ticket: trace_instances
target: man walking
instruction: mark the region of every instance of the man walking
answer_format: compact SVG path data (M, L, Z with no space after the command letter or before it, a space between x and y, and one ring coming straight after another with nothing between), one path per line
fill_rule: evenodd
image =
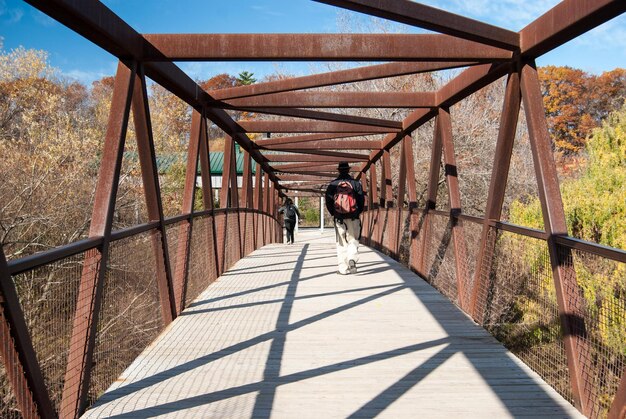
M284 221L286 232L287 240L287 244L294 244L294 230L297 220L301 217L298 209L290 198L286 198L283 206L279 208L278 212L284 214Z
M337 273L342 275L355 274L357 270L356 264L358 260L358 247L361 231L361 222L359 217L364 207L364 196L361 184L350 176L350 165L346 162L341 162L338 166L339 176L328 185L325 195L326 207L334 219L338 261L338 269Z

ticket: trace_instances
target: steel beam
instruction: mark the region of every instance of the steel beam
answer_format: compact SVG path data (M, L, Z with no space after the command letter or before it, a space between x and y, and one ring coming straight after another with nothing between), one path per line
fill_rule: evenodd
M202 184L202 193L204 209L212 211L210 217L211 221L210 228L208 225L206 230L211 229L207 231L208 241L213 243L213 254L207 256L214 259L214 266L215 270L211 272L212 276L208 279L213 280L219 277L220 271L220 265L224 262L219 260L218 253L217 233L214 210L214 202L210 163L209 155L210 149L207 126L207 122L202 111L201 140L199 154L200 165Z
M470 313L480 325L483 321L481 307L478 306L478 295L481 289L485 287L485 282L491 270L491 257L495 248L495 237L489 234L490 229L489 222L493 220L498 221L500 220L506 189L512 153L520 108L521 98L519 79L519 73L515 72L509 75L506 88L494 158L490 183L476 264L470 308Z
M239 124L244 130L250 133L329 133L364 133L368 134L381 133L399 132L401 129L369 126L339 122L319 121L270 121L254 120L252 121L240 121Z
M311 181L328 182L329 178L313 175L293 175L289 174L287 175L281 175L280 178L281 181Z
M10 384L18 407L23 418L53 418L58 417L53 407L33 345L20 303L15 284L11 276L3 250L0 245L0 356L4 365L5 378ZM4 388L5 393L11 394L10 388Z
M589 416L591 412L589 394L585 392L584 378L587 367L584 363L588 358L584 317L578 304L582 304L584 297L580 296L574 268L566 261L572 257L569 248L559 248L554 239L556 235L567 235L567 225L560 192L557 172L553 157L550 136L548 130L539 79L534 63L523 65L521 76L521 91L527 122L544 224L548 237L548 244L559 314L563 331L563 338L570 376L570 382L575 405L584 414Z
M315 142L323 140L333 140L337 139L364 136L369 134L357 133L337 133L333 134L315 134L292 136L287 136L258 140L254 143L260 147L275 145L296 144L311 142ZM379 134L370 134L373 135L381 135Z
M326 141L311 142L299 144L297 146L299 150L374 150L378 150L382 149L382 145L380 141L358 140L332 140ZM277 151L294 149L294 144L288 144L284 145L278 145L258 147L262 150L277 150Z
M233 110L255 113L274 115L285 116L315 120L349 123L368 126L381 127L400 129L402 126L401 122L381 119L364 117L345 114L340 114L306 109L274 107L276 108L250 107L234 107Z
M291 34L144 34L144 38L153 48L145 50L142 58L146 61L335 61L486 61L508 60L512 58L512 51L446 35L420 34L312 34L289 33Z
M331 172L338 173L338 169L337 164L333 164L317 165L313 166L309 163L289 163L285 164L271 164L275 171L282 172L293 170L308 171L318 171ZM360 168L353 164L349 171L353 173L359 172Z
M381 206L385 208L393 208L393 190L392 186L391 163L390 154L389 150L383 150L382 170L381 179Z
M426 271L426 247L429 245L431 224L431 216L428 211L436 209L436 203L439 183L442 149L441 123L439 115L435 118L434 138L432 143L429 176L427 186L426 206L424 210L420 240L418 266L418 272L424 279L428 279L428 275Z
M307 76L282 79L280 80L211 91L209 93L215 100L222 100L273 93L277 93L289 91L363 81L398 76L469 66L476 62L396 62L394 63L382 64L330 72Z
M174 278L176 314L180 314L184 308L184 304L187 288L191 251L194 207L196 188L197 169L198 165L202 131L201 129L202 119L201 115L197 111L192 113L192 120L189 144L187 152L187 160L184 189L183 190L183 204L181 209L181 213L190 216L182 223L177 244L177 249L176 256L181 259L177 261Z
M152 130L148 105L148 99L145 79L141 66L138 74L135 78L132 107L138 153L141 169L146 205L149 221L156 221L160 224L157 229L150 232L154 255L156 264L155 268L161 306L161 314L165 325L171 323L176 316L176 306L174 292L174 281L172 277L164 220L163 210Z
M240 109L269 108L430 108L436 106L436 92L386 92L370 91L348 92L342 91L338 92L332 91L301 91L297 92L287 92L240 98L226 100L215 104L216 107L230 107ZM395 123L393 128L402 128L401 123Z
M402 23L427 29L461 38L470 40L501 48L505 48L513 51L519 47L519 35L511 31L462 16L450 13L437 8L417 3L407 0L398 0L382 2L377 0L314 0L316 1Z
M324 163L335 162L337 163L342 161L353 162L360 162L368 160L368 156L363 155L363 157L341 157L313 155L299 154L273 154L264 156L270 162L320 162Z
M231 176L232 172L231 168L232 162L232 156L234 153L234 144L231 137L227 135L225 139L223 157L222 182L220 193L220 208L228 208L232 205L229 201L230 196L229 192L231 185Z
M286 153L291 153L300 155L321 156L326 156L339 158L354 159L359 159L365 161L370 157L365 154L354 153L350 153L338 151L334 151L311 149L284 149L280 151ZM271 159L274 156L287 155L285 154L265 154L265 156Z
M115 82L103 150L103 154L97 183L89 233L89 237L103 237L103 242L100 248L86 252L77 298L78 304L75 311L59 417L77 418L85 412L93 362L93 354L104 285L114 211L131 104L136 68L134 63L131 70L119 61Z
M626 3L622 0L564 0L520 31L520 43L522 56L529 59L538 57L615 17L626 11Z
M626 368L624 368L620 382L615 394L614 399L609 410L607 419L622 419L626 418Z
M455 156L452 129L451 117L448 109L439 109L439 126L441 133L443 151L446 185L447 185L450 210L450 217L452 228L452 236L455 259L458 304L465 312L470 311L467 307L468 300L467 287L469 280L469 274L467 268L467 254L466 243L462 220L458 218L462 213L462 208L459 185L458 174L458 169Z
M298 174L302 175L311 176L323 177L333 179L337 177L336 173L327 172L305 171L300 171L294 170L296 171L283 171L277 172L277 176L282 179L282 177L281 173L284 173L285 175L294 174Z

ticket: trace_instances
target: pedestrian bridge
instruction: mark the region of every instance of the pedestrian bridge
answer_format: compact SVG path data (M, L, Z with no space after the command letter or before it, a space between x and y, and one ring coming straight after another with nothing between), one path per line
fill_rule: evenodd
M88 418L201 417L254 418L433 417L582 417L579 412L527 366L435 289L414 273L389 257L362 245L358 274L350 276L336 275L334 233L302 229L295 245L271 244L258 249L239 261L199 295L121 375L83 417Z
M322 3L439 33L141 34L102 2L94 0L25 0L30 4L118 59L102 147L88 157L99 164L98 175L84 172L95 184L89 229L80 241L39 243L37 224L27 224L38 246L13 253L0 249L0 416L13 418L144 417L164 415L175 417L523 417L527 416L623 418L626 413L626 251L571 237L560 189L536 59L626 11L624 0L564 0L517 32L407 0L316 0ZM303 231L295 245L284 246L277 207L286 196L320 196L344 160L367 195L358 275L337 277L332 236ZM343 70L207 91L177 64L207 61L342 61L354 63ZM153 81L184 102L190 130L174 138L187 147L185 184L168 195L162 193L152 121L148 87ZM471 189L457 158L463 109L475 108L473 100L502 103L502 112L480 111L494 135L472 127L469 136L485 136L472 153L491 156ZM506 223L506 203L526 195L507 196L507 183L522 176L541 205L542 230ZM145 217L115 225L124 215L117 206L125 149L131 141L141 168L132 181L138 192L134 199L145 203ZM214 197L210 153L219 138L224 151L218 205ZM523 153L529 171L509 171ZM237 176L237 145L242 151L242 177ZM411 77L396 88L385 82L398 77ZM420 146L424 158L416 159L416 139L425 139ZM462 205L469 195L478 201L471 208ZM45 194L31 194L46 206ZM496 83L494 94L482 90ZM360 62L382 63L357 67Z

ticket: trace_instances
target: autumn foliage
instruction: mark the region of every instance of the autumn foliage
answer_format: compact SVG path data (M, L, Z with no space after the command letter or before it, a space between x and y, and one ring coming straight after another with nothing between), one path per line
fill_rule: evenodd
M550 132L553 137L555 150L566 156L572 156L584 149L588 137L594 128L598 128L610 112L621 107L626 97L626 70L619 68L611 71L605 72L598 76L584 72L583 70L566 67L546 66L538 69L543 88L544 104Z

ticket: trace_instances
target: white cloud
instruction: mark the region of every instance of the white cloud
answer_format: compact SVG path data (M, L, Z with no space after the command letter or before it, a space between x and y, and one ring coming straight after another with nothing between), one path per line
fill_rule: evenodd
M86 71L78 69L73 69L69 71L62 73L62 76L68 79L79 82L84 85L89 86L95 81L102 79L104 77L114 76L116 66L112 66L110 70L102 69L94 71Z
M8 7L5 0L0 0L0 16L5 23L13 24L19 22L22 18L25 12L21 8L17 7Z
M424 3L441 9L512 30L518 31L538 17L553 7L558 4L559 0L450 0L425 0Z

